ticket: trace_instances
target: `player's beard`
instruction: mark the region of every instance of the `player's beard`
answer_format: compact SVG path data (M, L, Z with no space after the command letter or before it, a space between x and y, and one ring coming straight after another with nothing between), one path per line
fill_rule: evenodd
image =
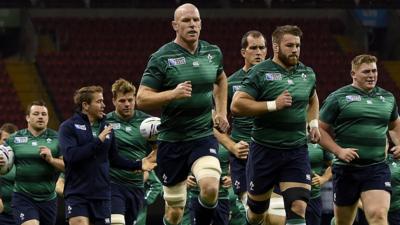
M298 63L298 59L297 55L296 57L290 57L295 55L290 55L288 56L284 55L280 50L278 53L278 57L281 62L287 67L291 67L297 65Z

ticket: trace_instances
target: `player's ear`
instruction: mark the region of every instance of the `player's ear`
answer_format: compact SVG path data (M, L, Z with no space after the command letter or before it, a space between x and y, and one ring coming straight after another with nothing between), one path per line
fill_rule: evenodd
M279 47L278 43L274 43L272 44L273 52L278 52L279 51Z
M242 57L245 57L245 49L243 48L242 47L241 52Z
M176 21L175 20L171 22L172 27L176 32L178 29L178 25Z

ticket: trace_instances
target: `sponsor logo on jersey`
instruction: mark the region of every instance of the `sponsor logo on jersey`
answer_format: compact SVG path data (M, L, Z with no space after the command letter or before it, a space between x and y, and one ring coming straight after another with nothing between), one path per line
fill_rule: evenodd
M85 125L83 124L84 125L78 124L74 124L75 128L81 130L85 130L83 131L87 130Z
M15 137L14 139L14 143L18 144L21 143L27 143L28 141L28 137Z
M241 86L242 85L233 85L232 88L233 92L235 92L239 90Z
M391 183L389 182L385 182L385 187L391 187Z
M32 144L32 146L37 146L38 144L38 142L37 141L33 141Z
M192 63L193 67L199 67L200 66L198 61L195 61Z
M282 80L282 74L278 73L266 73L265 75L265 79L268 81L281 80Z
M186 64L186 61L184 57L179 57L181 58L172 58L168 59L168 65L171 66L181 65Z
M110 126L115 130L120 129L121 128L121 124L119 123L110 123Z
M359 95L348 95L345 97L347 102L360 101L361 101L361 96Z
M367 102L366 100L367 104L373 104L371 100L367 100Z
M294 84L293 80L289 79L287 81L289 85L293 85Z
M132 131L132 127L129 126L124 129L128 132Z

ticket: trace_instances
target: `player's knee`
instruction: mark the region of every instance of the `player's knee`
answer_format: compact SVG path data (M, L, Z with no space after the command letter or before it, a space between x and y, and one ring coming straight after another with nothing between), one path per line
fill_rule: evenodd
M269 199L262 201L258 201L254 200L249 197L247 199L247 204L249 208L251 211L252 212L256 214L262 214L266 211L268 210L270 203L270 199Z
M293 187L295 188L290 188L281 193L284 199L285 207L285 208L287 219L304 219L305 212L307 204L310 198L310 191L307 189L299 187Z
M372 221L377 222L381 221L385 221L387 220L387 216L388 210L386 208L382 207L380 208L375 208L369 212L365 212L367 217Z
M125 219L124 215L120 214L112 214L111 217L111 225L125 225Z
M215 203L217 201L218 195L218 185L217 187L213 186L209 186L205 185L201 187L200 193L200 197L203 203L210 205Z
M173 224L179 224L179 223L182 219L184 211L184 208L182 207L171 207L167 206L165 213L165 219L169 222Z
M179 183L174 186L171 187L163 186L164 194L164 199L169 207L183 207L186 205L187 189L185 181L180 183Z
M218 181L220 180L221 174L220 162L219 162L218 158L211 156L203 156L195 161L192 166L192 172L196 178L197 182L204 178L214 178Z

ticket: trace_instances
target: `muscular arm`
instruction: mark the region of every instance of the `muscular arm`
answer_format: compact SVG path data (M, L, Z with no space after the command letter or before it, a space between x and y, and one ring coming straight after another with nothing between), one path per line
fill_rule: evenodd
M217 129L214 129L214 135L218 141L220 143L230 152L236 156L238 158L242 159L246 159L248 155L249 149L249 145L247 142L243 141L242 140L236 143L236 142L232 140L228 134L219 132Z
M226 118L227 112L227 89L228 85L227 82L227 78L224 72L222 72L218 77L216 83L215 83L213 92L214 96L215 104L215 108L216 114L225 115Z
M316 119L318 120L319 116L319 100L316 91L314 91L314 93L312 97L311 97L309 101L309 105L307 113L307 117L308 121L309 122L315 119Z
M391 151L396 159L399 159L400 157L400 118L397 118L397 119L389 123L389 134L392 141L395 145L391 150Z
M240 116L256 116L264 114L268 112L267 104L266 101L262 101L258 102L251 96L245 92L240 91L236 91L233 97L231 105L231 111L233 115Z

